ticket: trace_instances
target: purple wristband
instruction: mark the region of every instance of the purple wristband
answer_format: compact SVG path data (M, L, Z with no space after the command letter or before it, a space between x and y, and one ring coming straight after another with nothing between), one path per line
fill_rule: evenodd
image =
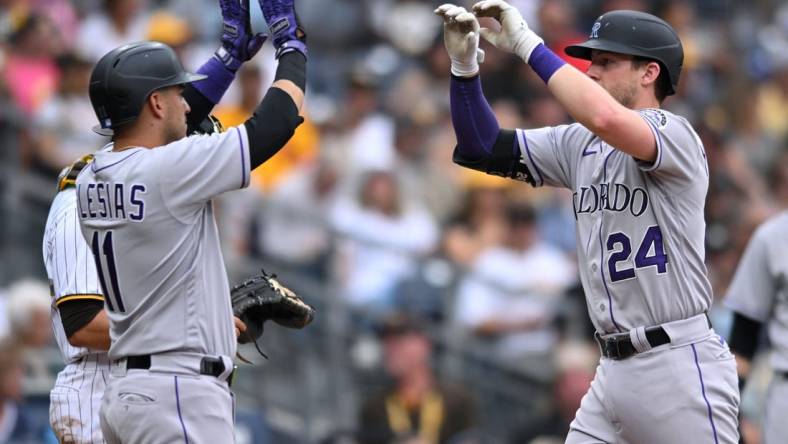
M532 52L529 58L528 63L541 79L546 83L547 83L554 73L566 63L565 61L560 58L551 50L544 45L540 43Z
M196 73L207 75L206 79L199 81L193 83L194 88L214 104L218 103L234 79L235 73L231 71L219 60L215 57L212 57L198 69Z

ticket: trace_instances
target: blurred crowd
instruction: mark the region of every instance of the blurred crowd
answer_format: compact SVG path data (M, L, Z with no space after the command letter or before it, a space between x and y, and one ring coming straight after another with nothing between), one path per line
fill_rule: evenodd
M553 388L553 403L539 422L511 425L512 442L529 442L539 436L561 437L593 374L596 356L576 271L574 217L568 190L540 189L459 168L451 162L455 140L449 113L449 60L443 47L441 24L431 11L441 2L420 0L297 0L299 15L308 34L309 58L305 122L279 154L254 172L250 189L220 199L218 215L228 273L235 278L252 263L264 261L330 285L362 328L377 333L385 353L398 354L418 370L406 369L383 357L381 371L387 371L395 389L371 397L359 408L360 426L382 424L388 432L366 442L387 442L414 432L408 443L444 442L478 426L467 390L437 385L429 370L430 339L422 331L439 326L465 347L483 349L497 364ZM216 0L0 0L0 287L8 289L0 297L0 352L12 355L52 345L46 284L41 252L43 230L59 171L78 157L101 147L107 140L90 131L96 120L86 92L92 65L107 51L126 42L150 39L173 45L187 68L197 69L217 48L221 22ZM690 119L707 149L711 180L707 202L706 262L716 297L721 298L751 232L758 223L788 204L788 4L778 0L513 0L531 26L562 56L564 46L583 40L598 14L611 9L634 9L656 13L677 28L684 45L685 59L679 91L664 107ZM503 127L530 128L568 123L569 117L525 63L483 44L487 57L481 67L483 87ZM274 76L275 64L270 45L240 71L236 80L214 112L226 127L240 124L253 112ZM11 404L23 398L12 359L1 358L0 375L0 443ZM723 308L711 311L715 328L725 335L730 320ZM47 372L46 365L27 356L28 376ZM444 408L457 408L457 424L445 424ZM258 10L253 6L253 28L266 29ZM587 62L567 59L582 71Z

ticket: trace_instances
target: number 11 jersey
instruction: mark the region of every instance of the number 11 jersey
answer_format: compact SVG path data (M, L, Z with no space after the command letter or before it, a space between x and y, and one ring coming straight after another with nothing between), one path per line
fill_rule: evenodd
M77 177L77 210L83 235L92 250L111 325L110 332L112 340L109 356L114 360L129 356L176 352L234 356L236 348L228 281L211 199L224 192L248 186L250 169L248 142L244 125L220 134L191 136L154 149L137 148L96 153L94 162Z

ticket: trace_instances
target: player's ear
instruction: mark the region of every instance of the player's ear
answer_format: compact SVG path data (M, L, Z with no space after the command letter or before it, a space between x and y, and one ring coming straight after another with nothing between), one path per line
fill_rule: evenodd
M650 62L646 64L645 69L641 77L641 83L644 87L652 84L656 85L657 80L659 77L661 70L660 64L654 61L650 61Z
M153 115L158 118L163 118L165 113L166 103L164 95L162 90L154 90L148 98L147 104Z

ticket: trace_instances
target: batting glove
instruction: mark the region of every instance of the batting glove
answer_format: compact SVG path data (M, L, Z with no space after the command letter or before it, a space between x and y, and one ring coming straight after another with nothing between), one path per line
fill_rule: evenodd
M237 71L243 63L251 59L260 49L268 37L265 33L253 34L250 23L249 0L220 0L223 23L223 29L221 37L222 46L216 51L215 56L229 69L233 72Z
M479 70L479 63L483 63L484 53L479 47L479 23L475 16L461 7L449 3L439 6L434 12L444 20L444 42L451 61L451 73L459 77L471 77L477 74Z
M300 26L295 8L294 0L259 0L260 7L262 11L264 18L269 27L272 37L277 59L287 52L298 51L306 56L307 52L306 43L306 35L304 31Z
M530 29L518 10L503 0L483 0L473 5L473 11L477 17L491 17L498 21L501 27L501 31L495 31L488 28L481 28L480 33L482 37L497 48L517 55L527 63L532 52L538 45L543 43L543 39Z

